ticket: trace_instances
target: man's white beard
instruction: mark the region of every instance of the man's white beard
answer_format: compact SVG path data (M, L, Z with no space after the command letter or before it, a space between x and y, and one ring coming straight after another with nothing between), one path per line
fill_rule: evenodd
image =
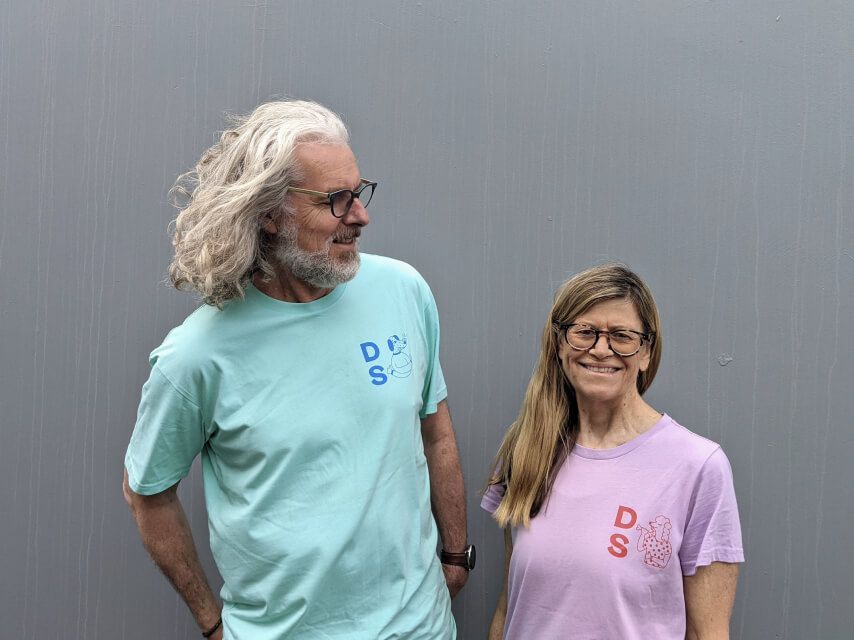
M297 224L285 223L278 236L279 244L275 251L275 256L278 262L300 280L316 288L331 289L354 278L360 266L360 257L358 251L354 251L350 254L337 260L333 259L330 255L332 239L328 241L324 249L316 251L307 251L298 247L297 230ZM356 235L345 232L341 235L349 238Z

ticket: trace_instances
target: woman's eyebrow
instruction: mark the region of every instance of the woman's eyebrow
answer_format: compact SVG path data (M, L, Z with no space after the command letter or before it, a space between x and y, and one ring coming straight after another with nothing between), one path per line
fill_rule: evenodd
M629 326L623 325L616 325L607 330L609 331L616 331L625 330L638 332L643 333L643 329L636 329ZM601 328L589 322L577 321L571 324L587 326L594 329L601 330Z

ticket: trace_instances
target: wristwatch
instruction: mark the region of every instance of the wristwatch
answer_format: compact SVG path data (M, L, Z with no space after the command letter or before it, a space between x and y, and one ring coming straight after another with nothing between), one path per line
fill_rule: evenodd
M449 565L462 566L469 572L474 569L476 560L476 551L474 546L470 544L466 547L464 551L460 553L454 553L448 552L442 549L440 555L441 563Z

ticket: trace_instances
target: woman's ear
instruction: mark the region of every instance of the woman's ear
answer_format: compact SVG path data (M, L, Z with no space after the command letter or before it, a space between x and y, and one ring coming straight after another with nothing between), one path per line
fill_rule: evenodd
M651 359L651 346L647 342L642 348L638 355L640 356L639 361L639 371L644 373L648 369Z

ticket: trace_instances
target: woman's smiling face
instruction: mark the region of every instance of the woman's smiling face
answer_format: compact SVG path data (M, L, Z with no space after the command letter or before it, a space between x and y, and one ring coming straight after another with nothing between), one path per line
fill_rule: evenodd
M590 349L585 351L573 349L566 341L565 336L561 336L558 353L564 373L574 389L579 403L600 403L619 404L637 395L637 376L649 366L650 351L648 342L644 341L639 352L631 356L619 356L611 350L605 335L601 335ZM645 329L631 300L623 298L603 301L594 305L571 321L575 324L583 324L598 330L611 332L623 329L645 333Z

